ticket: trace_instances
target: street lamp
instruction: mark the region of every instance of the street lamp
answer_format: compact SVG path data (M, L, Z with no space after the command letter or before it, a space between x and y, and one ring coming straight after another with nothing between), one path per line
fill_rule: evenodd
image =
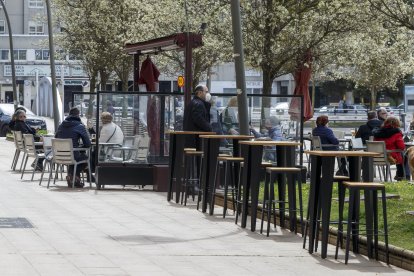
M12 70L12 78L13 92L14 104L14 108L16 109L18 105L18 97L16 83L16 75L15 68L14 55L14 51L12 33L11 26L7 10L4 3L4 0L0 0L0 4L1 4L5 14L8 30L10 49L11 64Z
M54 125L55 133L57 130L60 122L59 117L60 119L57 100L56 77L55 58L54 44L53 41L53 37L52 20L51 15L50 0L46 0L47 12L48 25L49 47L49 52L51 70L52 90L53 109Z

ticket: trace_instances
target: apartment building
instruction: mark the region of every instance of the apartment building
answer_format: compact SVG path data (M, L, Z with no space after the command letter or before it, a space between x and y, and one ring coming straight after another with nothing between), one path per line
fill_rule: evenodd
M28 107L32 106L33 101L36 97L36 89L39 79L45 76L50 76L50 68L46 4L44 0L3 0L5 4L10 20L13 37L14 55L16 67L16 71L17 85L20 103ZM71 59L69 54L64 51L57 49L55 54L56 58L56 70L58 87L62 97L66 98L70 97L69 93L64 95L63 91L82 91L83 87L88 85L87 76L77 61ZM0 5L0 101L7 102L13 102L12 74L8 26L5 18L5 14Z

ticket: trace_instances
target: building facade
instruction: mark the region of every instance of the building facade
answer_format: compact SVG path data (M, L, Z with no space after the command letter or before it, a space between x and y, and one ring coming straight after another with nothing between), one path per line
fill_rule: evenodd
M17 85L19 102L30 108L36 99L36 93L40 78L51 75L49 55L47 18L46 5L44 0L3 0L5 4L10 20L13 37L14 55L16 70ZM88 83L88 78L82 67L76 60L71 60L70 55L60 50L56 50L55 56L56 62L56 71L58 88L62 98L70 98L68 91L82 91ZM0 101L7 102L13 102L12 72L11 67L11 57L8 28L5 17L5 13L0 5Z

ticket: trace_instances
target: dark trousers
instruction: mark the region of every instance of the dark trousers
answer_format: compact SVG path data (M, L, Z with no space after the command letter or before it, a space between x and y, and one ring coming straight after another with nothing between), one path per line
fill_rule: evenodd
M80 176L80 172L84 170L87 166L87 163L83 163L78 165L77 164L76 175L76 176ZM75 156L76 161L80 161L88 159L87 158L87 156L83 154L79 154L81 155ZM74 171L74 165L70 165L68 169L68 175L72 175L73 177Z

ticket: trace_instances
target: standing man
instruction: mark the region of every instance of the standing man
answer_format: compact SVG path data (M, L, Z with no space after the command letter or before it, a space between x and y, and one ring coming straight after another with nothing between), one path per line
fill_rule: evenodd
M368 115L368 120L366 124L360 126L355 136L357 138L361 138L362 141L365 146L367 140L369 140L369 137L373 135L372 131L376 128L380 128L382 124L382 121L378 120L376 111L369 111L367 115Z
M82 123L79 116L80 112L78 108L75 107L69 110L69 115L59 126L55 136L57 138L68 139L68 138L72 139L73 147L76 148L81 148L79 141L82 140L82 147L87 148L91 146L91 142L89 136L85 127ZM72 183L73 177L76 177L75 182L75 187L82 188L83 184L80 180L80 172L86 168L85 162L77 167L76 176L73 175L74 169L73 165L69 166L67 178L68 187L72 187ZM88 158L85 152L74 151L74 157L76 161L86 160Z
M206 96L208 92L207 86L203 85L198 85L194 92L194 97L185 109L184 122L183 131L200 131L211 132L212 128L210 124L210 112L211 104L206 101ZM186 146L191 147L195 147L195 139L190 139L193 141L187 140Z

